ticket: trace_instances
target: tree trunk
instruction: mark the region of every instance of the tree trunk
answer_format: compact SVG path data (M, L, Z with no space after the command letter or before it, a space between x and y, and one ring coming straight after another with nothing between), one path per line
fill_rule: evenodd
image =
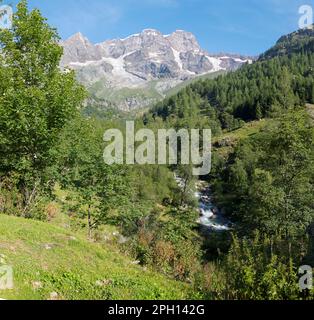
M190 179L186 178L184 183L184 187L182 192L181 193L181 201L180 205L182 208L185 198L186 198L186 194L189 180Z
M89 240L92 240L92 226L91 211L91 206L89 203L88 208L88 236Z

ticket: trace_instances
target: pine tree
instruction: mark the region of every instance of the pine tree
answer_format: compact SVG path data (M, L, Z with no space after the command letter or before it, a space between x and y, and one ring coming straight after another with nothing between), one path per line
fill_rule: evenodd
M261 120L263 116L262 108L259 102L256 107L256 118L257 120Z

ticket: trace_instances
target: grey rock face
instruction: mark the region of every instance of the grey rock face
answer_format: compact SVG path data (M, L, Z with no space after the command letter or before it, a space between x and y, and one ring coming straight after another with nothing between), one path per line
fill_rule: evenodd
M80 33L77 33L67 40L61 44L64 49L64 53L63 58L61 64L66 65L73 62L80 62L82 63L88 61L96 61L101 59L101 56L96 47L86 38Z
M197 51L195 52L201 51L201 49L198 43L196 38L192 33L181 30L178 30L166 37L171 46L171 47L180 52Z
M178 77L180 72L179 68L174 59L174 56L171 50L167 47L163 47L158 49L155 51L151 51L146 48L135 52L130 54L124 58L126 71L143 79L147 80L165 78L174 78Z
M239 60L234 58L223 58L222 60L221 58L221 62L220 66L225 69L228 70L232 71L237 69L239 66Z
M100 44L96 45L96 47L102 56L111 57L116 59L125 54L126 50L124 43L120 40L110 40Z
M179 54L182 61L184 69L196 74L201 74L205 72L209 72L214 69L213 65L204 54L197 53L197 54L191 51L188 52Z

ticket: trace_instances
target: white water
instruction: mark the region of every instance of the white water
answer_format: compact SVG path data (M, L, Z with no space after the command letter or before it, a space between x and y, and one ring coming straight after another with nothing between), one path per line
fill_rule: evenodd
M200 218L198 219L198 223L209 230L218 232L221 231L227 231L231 229L231 224L229 220L225 217L222 214L217 207L216 208L212 202L209 188L206 187L195 193L195 195L199 202L199 206Z
M232 224L219 210L212 202L211 196L211 192L210 188L202 183L197 183L196 188L197 190L194 195L197 199L199 204L199 209L200 217L197 222L204 228L208 231L218 232L231 230ZM175 175L175 179L179 187L183 189L184 187L184 183L183 179Z

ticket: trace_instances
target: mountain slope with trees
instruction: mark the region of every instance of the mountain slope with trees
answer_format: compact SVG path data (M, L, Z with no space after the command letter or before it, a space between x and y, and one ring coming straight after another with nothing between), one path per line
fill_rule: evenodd
M239 70L220 77L214 80L207 80L196 82L177 94L156 105L151 112L152 117L161 117L162 119L173 118L181 119L194 108L202 117L206 117L206 123L212 125L214 121L217 126L223 129L232 130L241 126L241 121L259 120L265 117L272 117L292 107L299 106L304 106L306 102L313 103L314 95L314 47L310 46L307 50L301 50L284 55L276 55L270 59L261 59L250 65L245 65ZM313 31L304 31L299 34L305 33L304 37L297 37L290 35L285 38L290 39L296 47L303 48L303 43L313 43ZM276 47L270 50L276 51Z
M314 25L312 25L312 28L308 28L299 30L288 35L282 36L277 42L275 46L265 52L265 53L261 55L259 59L262 60L270 59L277 56L290 55L294 53L298 53L302 52L304 53L308 52L313 53L314 47Z
M275 47L271 49L257 61L251 65L245 65L239 70L212 80L200 81L191 85L174 96L156 105L144 118L144 122L150 125L160 120L168 126L192 128L199 127L212 129L215 143L214 147L212 173L206 178L212 186L214 201L235 223L234 236L222 261L227 280L225 291L226 296L232 299L299 299L297 270L300 265L308 264L313 265L313 240L314 206L313 200L314 188L314 127L308 111L314 97L314 62L313 31L303 30L281 38ZM285 46L286 51L278 50ZM209 249L214 244L209 242Z

